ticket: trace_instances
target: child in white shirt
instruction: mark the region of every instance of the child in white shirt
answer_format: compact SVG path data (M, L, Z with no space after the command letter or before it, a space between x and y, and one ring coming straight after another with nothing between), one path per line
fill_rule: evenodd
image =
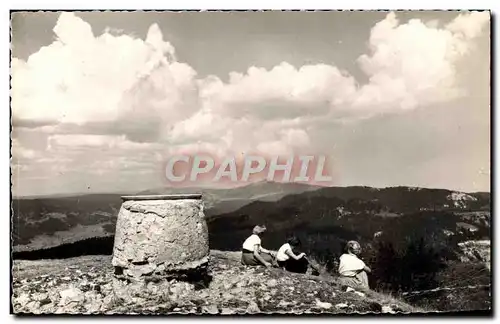
M261 246L261 240L260 235L266 231L266 227L258 225L253 228L253 234L246 239L243 244L242 249L242 258L241 260L242 264L247 265L255 266L256 265L263 265L267 267L272 267L274 252L266 249Z
M340 275L339 280L342 285L355 289L363 291L369 290L369 286L367 273L371 273L371 269L358 257L361 252L361 248L359 243L355 241L349 241L346 246L346 252L340 258L340 262L338 271Z
M283 244L278 251L276 256L277 260L278 266L288 271L302 273L306 273L308 266L309 261L305 257L305 253L301 253L298 255L295 254L293 250L301 245L300 240L296 237L292 237L287 240L287 243Z

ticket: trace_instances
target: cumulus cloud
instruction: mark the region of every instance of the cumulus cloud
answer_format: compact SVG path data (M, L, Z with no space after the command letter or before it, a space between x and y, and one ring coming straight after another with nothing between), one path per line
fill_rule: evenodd
M83 124L94 121L120 121L127 125L132 137L139 137L140 130L151 131L151 127L162 127L154 121L175 123L175 117L189 112L189 98L196 98L196 88L193 81L195 71L187 65L175 61L174 49L170 43L164 42L158 25L151 25L145 41L125 35L115 36L106 32L99 36L94 36L91 26L73 13L62 13L53 31L56 37L54 42L30 56L26 62L14 58L12 64L12 102L14 119L42 122Z
M244 74L234 72L230 74L229 83L224 85L215 96L219 101L218 112L237 117L252 115L261 119L269 119L290 118L307 115L325 114L330 105L337 106L345 103L355 93L355 82L354 78L341 72L338 68L324 64L303 66L298 69L288 63L284 62L268 71L263 68L252 67Z
M269 70L251 66L246 73L232 72L226 84L214 75L198 82L204 111L175 128L172 136L178 140L184 136L191 138L197 134L208 139L218 138L226 134L228 126L235 133L253 131L254 148L272 151L289 152L292 148L285 140L274 133L264 130L270 123L278 133L288 127L279 124L293 121L306 135L311 124L329 122L354 121L388 113L399 113L453 100L467 94L466 89L460 88L458 82L461 61L474 47L473 39L479 35L489 20L488 13L473 12L461 15L444 27L439 27L437 23L425 23L417 18L401 25L394 13L390 13L372 28L368 46L368 53L357 58L360 68L367 76L368 82L361 84L350 74L334 66L324 64L308 65L296 68L285 61ZM233 137L233 145L242 149L248 149L244 138ZM252 126L235 120L241 118L250 122ZM212 125L209 136L207 129L208 122Z
M474 39L482 34L489 21L489 13L472 12L458 15L454 20L441 27L438 21L426 22L416 19L401 24L394 13L390 13L372 28L366 54L354 58L368 80L362 83L352 75L336 66L324 64L311 64L297 67L285 62L268 69L252 66L245 72L231 72L227 83L213 75L201 79L192 67L177 60L174 46L163 39L163 34L157 23L151 26L144 40L107 29L100 35L95 35L90 25L73 13L61 13L54 30L55 41L31 55L26 61L15 58L11 61L13 126L35 129L46 136L46 145L38 150L23 148L20 142L13 143L15 155L26 160L38 158L47 161L49 153L70 164L85 154L92 156L110 150L104 157L116 159L120 152L133 155L133 151L140 152L151 161L157 161L164 154L207 152L220 156L258 151L267 154L326 153L332 151L332 140L315 136L318 128L335 128L338 122L360 120L388 113L396 114L447 102L467 94L458 82L462 60L474 50ZM102 169L111 172L116 165L108 165L100 158ZM131 162L129 166L140 172L138 165Z
M479 35L489 19L488 13L475 12L460 15L444 28L439 28L433 24L426 24L415 18L404 24L400 24L394 13L389 13L385 19L375 25L371 31L369 42L369 53L360 56L357 60L362 70L367 76L369 81L361 85L350 75L333 66L323 64L309 65L296 68L285 62L269 70L251 66L245 74L234 72L230 74L229 82L225 84L217 80L211 82L212 96L217 104L215 111L221 114L237 117L251 116L264 120L288 118L316 115L328 115L334 118L341 118L346 115L356 118L370 117L382 113L404 111L453 99L462 94L464 90L457 87L458 64L461 58L468 53L473 45L470 41Z
M488 12L472 12L467 14L461 14L446 26L446 29L454 33L455 37L463 37L469 39L474 38L478 36L483 32L483 28L490 22L490 16Z
M359 88L353 103L354 108L371 109L376 113L381 110L405 110L449 100L459 96L463 89L457 88L457 65L462 57L470 51L473 45L470 41L477 36L489 19L488 13L473 12L465 15L460 15L444 28L432 27L417 19L413 19L405 24L399 24L395 14L390 12L385 19L375 25L371 32L370 41L370 54L362 55L358 60L362 69L369 77L369 82Z

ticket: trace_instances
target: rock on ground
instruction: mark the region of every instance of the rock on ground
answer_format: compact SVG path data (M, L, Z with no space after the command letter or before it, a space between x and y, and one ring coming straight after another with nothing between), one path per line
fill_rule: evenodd
M221 315L263 313L350 313L383 312L392 313L391 310L401 312L411 312L417 310L407 304L392 299L385 303L379 293L362 297L352 293L345 293L333 280L324 280L318 277L289 273L277 268L267 269L263 267L245 267L240 264L240 254L236 252L211 251L210 271L213 280L203 285L194 286L178 281L170 281L168 288L161 293L153 294L154 298L141 300L136 303L124 303L115 297L112 286L113 270L110 256L89 256L60 260L47 260L31 261L15 260L13 268L13 308L15 313L58 314L157 314L174 313L217 314Z

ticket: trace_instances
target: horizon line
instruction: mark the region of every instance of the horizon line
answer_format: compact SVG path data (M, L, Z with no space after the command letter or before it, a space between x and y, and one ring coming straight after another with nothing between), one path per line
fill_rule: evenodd
M487 193L491 195L491 190L468 191L439 187L425 187L410 185L395 185L382 187L366 185L334 185L330 186L326 185L312 184L297 182L285 182L261 180L236 186L229 187L189 186L178 187L174 186L167 186L145 189L134 191L119 191L121 190L111 191L85 192L57 193L26 195L14 195L11 189L11 200L16 199L54 198L66 198L91 195L107 195L111 194L118 195L123 195L138 194L143 191L171 188L172 189L199 189L201 193L205 190L224 190L242 188L253 185L266 183L267 184L275 183L276 184L296 184L313 187L318 187L317 191L322 188L338 188L361 187L377 189L381 190L391 188L397 188L401 187L406 188L427 189L432 190L445 190L469 194L472 193Z

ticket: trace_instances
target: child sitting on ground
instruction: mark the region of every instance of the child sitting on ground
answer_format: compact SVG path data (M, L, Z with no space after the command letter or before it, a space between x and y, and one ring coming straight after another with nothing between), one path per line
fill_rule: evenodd
M241 263L245 265L255 266L259 265L263 265L269 268L273 266L274 252L266 249L261 246L261 240L260 236L266 231L266 227L264 226L257 225L253 228L252 235L247 238L244 242L242 248L242 256Z
M364 292L369 291L369 286L367 273L371 272L370 268L366 266L364 262L358 257L362 251L359 243L355 241L349 241L346 246L346 252L340 258L340 262L338 271L340 275L339 280L341 284L350 288Z

